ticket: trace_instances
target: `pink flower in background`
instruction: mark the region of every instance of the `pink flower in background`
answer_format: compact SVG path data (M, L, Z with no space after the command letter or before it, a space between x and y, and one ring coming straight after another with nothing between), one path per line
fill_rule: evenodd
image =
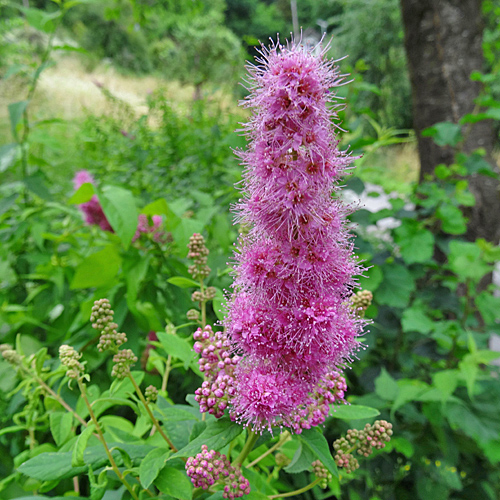
M311 395L324 395L326 388L332 386L331 375L351 359L351 354L358 349L357 336L361 333L364 323L349 306L348 299L362 269L353 253L353 244L346 228L347 207L337 198L331 198L337 183L352 161L351 157L340 151L331 119L336 117L335 106L327 106L336 99L329 89L341 85L342 77L332 61L326 59L326 47L319 55L292 41L285 46L277 44L262 50L259 67L250 66L250 95L243 106L253 109L252 119L243 127L249 142L247 150L238 153L245 167L242 199L236 208L236 221L250 228L247 236L241 236L236 256L234 288L225 325L228 333L242 359L234 371L235 396L231 412L233 418L258 430L276 425L284 425L301 430L294 418L308 419L313 426L324 419L325 405L316 407L314 417L307 416L304 409L312 408Z
M151 217L152 223L151 225L149 221L148 216L144 214L140 214L138 217L138 224L137 229L132 241L136 241L142 234L153 234L154 241L160 242L163 237L165 233L160 230L162 223L162 217L159 215L154 215Z
M87 202L79 205L79 208L83 214L86 223L90 225L97 225L105 231L114 232L104 213L96 195L93 195L91 199ZM79 189L83 183L89 183L95 186L95 180L89 172L85 170L81 170L75 174L73 181L75 190Z

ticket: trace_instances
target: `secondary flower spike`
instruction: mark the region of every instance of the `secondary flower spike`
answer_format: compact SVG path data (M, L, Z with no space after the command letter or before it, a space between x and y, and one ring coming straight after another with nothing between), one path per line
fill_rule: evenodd
M236 208L236 220L250 229L240 240L236 255L234 288L225 325L229 335L242 359L235 370L235 394L232 411L233 418L258 430L275 425L294 427L293 416L296 409L305 406L328 374L343 366L358 347L357 338L365 322L354 311L348 300L356 284L355 277L363 271L353 253L353 245L345 226L348 207L331 194L338 189L336 184L352 161L352 157L339 150L332 118L337 118L335 94L330 90L342 84L342 76L333 61L326 60L327 46L318 53L294 41L284 45L272 44L269 49L263 48L255 66L249 68L249 97L243 105L253 111L251 119L243 128L250 144L239 155L245 168L243 177L242 198Z

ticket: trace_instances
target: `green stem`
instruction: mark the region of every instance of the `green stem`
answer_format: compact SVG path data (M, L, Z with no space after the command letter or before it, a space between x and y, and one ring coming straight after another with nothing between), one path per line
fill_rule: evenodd
M290 440L291 436L290 432L286 431L281 435L281 436L278 442L270 448L264 453L249 464L245 467L247 468L251 468L264 458L269 455L282 446L288 441Z
M167 388L168 380L171 369L172 355L168 354L167 362L164 375L162 381L161 390L162 392L166 392Z
M317 478L317 479L308 485L300 489L291 492L280 494L268 496L268 499L274 499L279 498L290 497L298 495L307 491L311 489L315 486L321 482L321 478Z
M110 450L109 449L104 437L102 430L94 413L91 405L88 399L85 386L81 380L82 379L78 379L78 385L81 392L82 397L88 409L91 419L95 426L100 440L104 448L109 461L113 470L119 479L129 492L134 500L139 500L137 495L128 482L119 470Z
M166 435L157 420L154 416L141 390L133 377L129 371L128 376L132 383L137 394L139 398L143 404L153 424L172 450L175 452L179 451L177 449Z
M234 460L233 465L240 467L253 448L258 438L257 432L250 431L247 441L238 457Z
M52 390L50 386L49 386L37 375L21 365L22 370L35 380L41 386L69 412L84 426L86 427L87 423L81 416L77 414L75 410L68 405L62 398L62 397Z

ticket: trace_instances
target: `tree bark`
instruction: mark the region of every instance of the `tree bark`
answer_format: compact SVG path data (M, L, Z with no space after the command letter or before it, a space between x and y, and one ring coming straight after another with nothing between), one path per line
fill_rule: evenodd
M405 34L405 45L408 61L412 92L414 127L417 136L420 161L420 183L440 163L450 165L454 160L454 150L450 147L441 147L435 144L431 138L422 137L422 130L444 120L457 124L462 116L475 110L474 99L480 94L481 84L470 80L472 71L483 69L481 0L400 0ZM471 240L481 237L496 243L500 240L500 194L498 181L482 175L474 175L469 178L469 186L476 199L476 205L468 210L469 223L466 237ZM494 142L494 133L491 120L485 120L473 125L465 125L463 129L464 137L463 152L468 153L482 147L486 152L486 159L496 167L492 157Z

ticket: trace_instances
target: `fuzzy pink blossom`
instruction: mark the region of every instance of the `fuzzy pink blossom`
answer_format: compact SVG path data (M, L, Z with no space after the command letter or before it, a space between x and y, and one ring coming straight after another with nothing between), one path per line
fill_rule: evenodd
M89 225L97 225L105 231L114 232L104 213L99 201L96 195L93 195L91 199L87 202L79 205L79 208L84 216L85 222ZM85 170L81 170L76 173L73 182L75 190L79 189L84 183L89 183L95 186L95 180L89 172Z
M261 50L260 66L251 66L249 82L251 94L243 105L253 111L251 119L243 128L249 142L247 150L238 152L244 166L242 198L236 208L236 221L249 228L248 235L241 236L236 254L234 290L228 305L229 309L225 324L229 336L242 358L234 371L235 397L232 401L231 417L257 430L285 425L299 430L296 418L299 409L311 408L311 398L324 383L328 384L328 374L343 367L359 347L357 340L365 323L350 306L348 301L362 268L353 253L353 244L346 228L346 216L350 211L340 199L332 196L338 189L337 184L353 159L338 149L338 142L331 120L336 118L335 94L329 90L340 85L343 79L337 67L325 57L328 46L318 54L295 42L286 45L274 44ZM311 421L321 421L324 410L323 406Z
M138 224L136 232L133 237L132 241L134 242L144 234L152 234L155 241L160 242L165 233L160 229L162 224L162 217L159 215L153 215L151 218L151 225L147 215L143 214L139 214L138 219Z

